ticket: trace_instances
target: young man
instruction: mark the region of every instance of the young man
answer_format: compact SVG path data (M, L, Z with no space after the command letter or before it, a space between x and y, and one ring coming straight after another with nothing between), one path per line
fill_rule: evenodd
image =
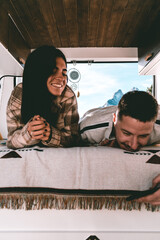
M135 151L139 150L142 146L149 145L154 143L160 141L160 121L156 119L160 116L158 116L158 105L156 100L153 96L146 92L142 91L132 91L125 94L121 99L118 106L114 106L102 108L91 109L81 118L80 123L80 128L81 136L83 141L88 144L105 145L117 147L130 151Z
M146 145L150 145L160 141L160 121L160 117L158 114L158 104L155 98L150 94L146 92L142 91L133 91L125 94L121 99L118 106L114 106L102 108L91 109L81 118L80 123L80 130L82 139L86 144L93 145L103 145L114 147L118 147L124 149L128 151L138 151L142 147ZM139 201L145 201L149 202L153 204L160 204L160 189L157 192L149 196L139 199ZM160 182L160 175L153 180L153 186L158 182Z

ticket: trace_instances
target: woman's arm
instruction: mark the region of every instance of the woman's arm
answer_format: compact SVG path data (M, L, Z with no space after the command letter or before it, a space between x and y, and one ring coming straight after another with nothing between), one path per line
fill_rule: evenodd
M49 139L46 141L42 141L42 144L46 146L55 147L67 147L78 146L80 142L79 127L78 123L79 119L78 109L77 105L77 101L75 96L72 97L72 98L68 100L64 105L63 103L62 111L59 116L57 125L56 127L52 126L51 127L51 133Z
M25 126L22 122L21 124L21 108L22 88L22 84L18 84L20 85L17 85L15 89L14 89L8 102L7 109L7 123L8 133L7 146L10 148L14 149L21 148L34 145L38 143L40 141L38 140L33 140L28 131L28 122Z

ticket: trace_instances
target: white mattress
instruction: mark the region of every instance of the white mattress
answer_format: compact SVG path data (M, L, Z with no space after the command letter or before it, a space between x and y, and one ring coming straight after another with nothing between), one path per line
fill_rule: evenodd
M160 147L147 147L138 152L132 153L120 149L98 146L100 147L85 147L63 148L43 148L37 147L14 150L9 149L5 146L0 146L0 188L11 187L38 187L62 189L114 190L145 190L151 187L152 183L152 179L160 173ZM7 154L18 155L13 157L7 157Z

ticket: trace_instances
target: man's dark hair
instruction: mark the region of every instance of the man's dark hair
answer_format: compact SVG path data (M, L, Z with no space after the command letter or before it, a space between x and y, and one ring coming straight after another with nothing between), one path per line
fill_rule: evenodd
M142 122L152 121L156 120L156 119L158 112L158 104L155 98L150 94L144 91L130 91L123 95L118 105L118 119L121 120L123 115L125 116L129 116Z
M45 118L50 123L50 117L51 103L53 99L47 88L47 78L53 74L53 70L56 66L56 58L61 57L65 62L67 67L66 58L62 52L58 49L53 46L44 45L44 46L39 47L31 53L29 55L27 59L24 67L23 78L22 103L21 112L23 122L26 123L35 115L39 115Z

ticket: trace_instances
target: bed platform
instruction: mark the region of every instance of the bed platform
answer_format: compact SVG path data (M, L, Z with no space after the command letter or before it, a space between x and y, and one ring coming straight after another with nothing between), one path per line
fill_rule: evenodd
M37 146L30 148L17 149L17 150L8 149L4 144L5 141L1 141L0 152L0 221L1 225L0 230L0 239L57 239L86 239L91 235L95 235L101 240L109 238L112 240L117 239L159 239L160 235L159 223L160 219L159 207L153 207L147 204L139 204L134 201L126 201L126 197L147 189L151 187L152 179L160 173L160 146L147 146L138 152L132 153L124 150L107 147L86 147L64 148L41 148Z

